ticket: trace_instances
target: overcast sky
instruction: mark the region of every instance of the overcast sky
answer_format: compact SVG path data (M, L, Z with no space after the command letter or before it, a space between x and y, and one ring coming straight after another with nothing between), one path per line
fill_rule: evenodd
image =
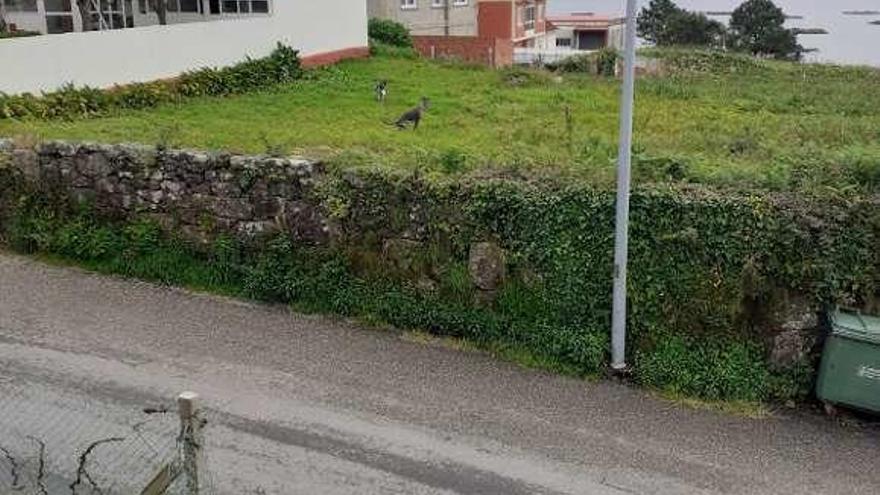
M801 36L801 43L808 47L817 48L821 51L813 57L819 60L846 63L860 63L880 66L880 34L880 26L869 25L870 20L880 20L880 16L871 17L857 16L846 16L841 13L846 10L880 10L880 0L776 0L777 4L784 8L788 14L805 16L803 21L792 21L792 26L825 28L832 33L826 36L821 35ZM548 0L552 12L584 11L602 13L622 13L625 8L625 0ZM679 5L692 10L711 11L730 11L740 4L742 0L675 0ZM639 4L643 6L648 4L648 0L639 0Z

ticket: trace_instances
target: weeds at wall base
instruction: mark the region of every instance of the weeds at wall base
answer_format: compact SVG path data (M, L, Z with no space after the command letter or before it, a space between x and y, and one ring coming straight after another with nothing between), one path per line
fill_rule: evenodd
M287 238L274 238L256 251L249 251L232 239L220 238L207 250L199 250L179 239L166 235L158 225L146 220L127 223L108 223L93 216L86 208L69 218L29 208L18 211L7 224L5 240L13 249L26 254L35 254L54 262L71 263L97 272L141 279L218 294L290 305L301 312L339 315L369 322L425 331L460 346L479 349L499 358L533 368L579 377L598 377L607 363L608 338L602 330L580 332L531 319L529 307L535 303L519 298L493 307L473 307L453 298L425 294L397 280L357 272L344 253L311 248L295 248ZM757 404L773 395L769 385L776 377L770 373L757 349L734 341L708 340L704 343L671 338L668 344L637 351L636 382L682 397L697 397L714 402L731 400Z

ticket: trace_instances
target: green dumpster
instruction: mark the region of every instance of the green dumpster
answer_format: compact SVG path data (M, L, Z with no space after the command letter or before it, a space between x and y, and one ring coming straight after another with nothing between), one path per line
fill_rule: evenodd
M857 312L837 310L831 315L832 330L825 344L817 386L817 396L827 404L844 405L863 410L880 413L880 318L863 315Z

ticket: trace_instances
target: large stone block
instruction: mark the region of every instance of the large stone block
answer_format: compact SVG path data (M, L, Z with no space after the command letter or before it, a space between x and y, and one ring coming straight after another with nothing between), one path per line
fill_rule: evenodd
M495 292L501 285L506 277L506 258L504 250L499 246L492 242L481 242L471 245L468 265L472 281L477 288L483 291Z

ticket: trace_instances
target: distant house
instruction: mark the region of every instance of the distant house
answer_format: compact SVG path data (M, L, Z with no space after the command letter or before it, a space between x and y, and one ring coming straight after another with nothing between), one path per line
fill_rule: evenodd
M623 18L598 15L591 13L574 13L568 15L547 17L554 47L582 51L591 51L609 47L619 49L623 48L625 25Z
M598 15L591 13L575 13L571 14L547 17L547 32L542 46L531 48L517 48L514 52L514 63L526 65L550 63L559 61L581 52L595 51L608 47L618 49L623 49L625 29L624 19L617 17Z
M399 22L408 27L413 35L417 49L425 56L436 58L455 58L497 66L511 64L514 47L545 47L547 31L546 12L546 0L367 0L369 17L389 19Z

